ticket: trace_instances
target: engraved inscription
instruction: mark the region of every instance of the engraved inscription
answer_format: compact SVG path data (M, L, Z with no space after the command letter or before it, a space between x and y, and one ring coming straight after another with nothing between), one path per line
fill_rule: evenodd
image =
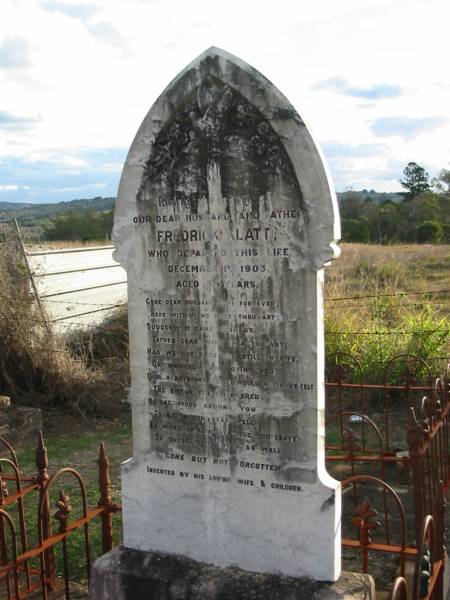
M301 287L302 273L296 264L306 220L301 189L283 145L265 118L232 88L209 78L162 129L154 141L138 194L138 212L131 220L140 229L145 241L145 254L150 277L142 282L142 301L147 307L147 373L151 447L169 467L147 472L171 477L180 462L204 466L205 472L196 474L195 480L222 483L235 476L239 485L256 485L247 474L263 472L278 485L262 480L257 485L273 490L300 490L302 486L283 487L283 480L293 481L303 472L294 465L308 463L313 437L304 427L308 393L314 391L314 384L302 378L302 307L289 290ZM187 469L183 477L195 475Z

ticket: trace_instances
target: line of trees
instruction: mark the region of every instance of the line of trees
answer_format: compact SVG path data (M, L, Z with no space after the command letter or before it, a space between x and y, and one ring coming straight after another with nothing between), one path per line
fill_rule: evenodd
M343 241L352 242L385 244L394 243L450 243L450 170L443 169L437 178L431 181L425 169L412 161L405 168L400 182L405 191L401 194L382 195L371 192L348 191L338 195L340 208ZM113 210L70 212L57 216L44 226L44 238L48 240L74 240L86 241L110 239L113 223Z
M52 219L49 224L44 225L44 232L43 237L48 240L66 240L75 241L110 240L113 224L113 210L97 212L95 211L75 212L71 212Z
M398 203L390 199L377 202L368 195L361 192L349 191L339 195L339 199L342 227L342 239L347 242L376 243L384 244L400 242L407 243L450 243L450 170L443 169L437 178L431 183L428 173L419 164L411 162L404 169L403 178L400 182L405 191L400 195Z

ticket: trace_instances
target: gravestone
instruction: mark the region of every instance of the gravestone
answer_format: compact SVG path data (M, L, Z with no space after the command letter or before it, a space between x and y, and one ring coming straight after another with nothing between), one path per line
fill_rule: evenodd
M251 572L336 581L340 572L340 496L338 483L327 475L324 464L324 415L323 266L335 256L339 225L336 202L319 152L301 117L283 95L258 71L223 51L212 47L181 72L159 97L143 121L128 154L119 189L114 228L115 257L127 271L128 283L133 457L122 466L124 546L162 556L174 555L224 568L232 566Z

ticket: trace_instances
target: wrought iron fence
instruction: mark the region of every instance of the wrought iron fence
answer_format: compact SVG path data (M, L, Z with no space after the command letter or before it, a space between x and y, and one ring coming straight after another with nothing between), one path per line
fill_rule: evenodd
M408 595L408 584L404 576L398 576L394 582L390 600L407 600L411 597L414 599L419 598L422 600L442 600L444 593L444 572L445 550L442 539L436 536L434 518L429 515L423 520L416 557L411 591Z
M44 600L60 589L65 590L65 598L70 600L70 574L69 570L70 536L81 529L84 540L83 556L85 561L86 577L88 582L91 562L90 525L96 519L101 519L101 537L103 553L113 548L112 514L120 510L120 506L112 501L109 473L109 462L104 445L101 444L98 462L99 470L99 503L94 509L88 507L86 486L80 473L72 467L63 468L50 475L48 469L48 457L42 434L40 434L36 452L37 475L29 477L22 475L15 450L4 438L0 438L0 446L10 458L0 458L0 596L8 600L21 600L38 591ZM70 498L63 489L59 489L54 517L58 527L53 532L50 499L50 494L62 477L72 479L78 488L81 500L81 515L71 520L72 507ZM62 564L61 571L57 576L55 553L56 548L61 549ZM36 539L35 543L29 543L30 528ZM30 504L32 512L27 514L25 504Z
M395 582L392 593L393 600L424 598L443 599L443 587L446 493L450 485L450 383L449 379L450 365L446 367L444 374L433 381L432 371L425 361L415 356L403 355L394 358L385 364L383 381L379 384L365 383L362 366L354 355L336 355L329 356L327 374L326 461L331 474L342 481L343 495L343 548L356 550L362 555L360 569L364 572L374 572L370 556L386 554L397 555L399 559L398 572L400 576ZM415 559L414 577L408 594L405 561ZM405 506L392 486L403 488ZM377 493L368 493L369 486L376 487ZM362 487L365 494L363 499L358 489ZM351 505L353 512L345 508L347 502Z
M409 356L396 357L386 365L382 384L366 384L358 360L346 354L339 363L339 356L333 356L334 368L327 370L327 463L332 474L343 482L342 548L357 553L359 562L351 568L373 573L372 559L374 555L398 557L398 572L386 578L394 583L391 600L442 599L445 549L445 493L450 485L450 442L449 438L450 404L450 364L433 385L432 371L421 361ZM46 600L60 585L70 599L69 572L71 537L77 531L82 533L86 578L88 581L91 559L90 527L94 520L100 521L102 551L107 553L113 546L112 515L121 508L112 501L107 455L102 444L99 459L99 484L100 498L97 506L89 509L87 491L82 477L76 469L66 467L52 474L48 472L48 455L41 435L36 451L36 475L28 477L23 474L12 446L0 437L0 446L8 456L0 459L0 585L6 592L5 600L22 599L37 591ZM75 482L81 501L81 513L74 518L70 498L58 485L61 479L68 477ZM30 543L29 499L34 499L35 531L35 543ZM403 381L392 383L390 376L393 368L404 375ZM57 492L57 509L52 518L50 494ZM404 565L413 560L414 566L413 578L409 577ZM401 500L395 488L400 483L408 491ZM58 575L55 560L57 548L61 564Z

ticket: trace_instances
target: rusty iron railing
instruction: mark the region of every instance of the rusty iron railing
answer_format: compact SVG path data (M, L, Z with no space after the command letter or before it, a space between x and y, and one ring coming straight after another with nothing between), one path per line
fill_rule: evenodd
M420 598L426 600L430 598L441 600L443 597L443 581L445 552L443 523L438 524L431 515L427 515L423 522L420 533L414 574L413 587L413 598Z
M334 477L342 479L349 474L353 476L360 474L377 476L387 483L399 483L410 484L414 505L414 540L418 539L424 518L428 514L433 514L438 486L438 482L442 481L446 491L450 486L450 391L449 382L450 364L446 369L444 375L432 384L431 370L423 360L413 356L402 355L389 361L384 369L384 381L382 385L364 384L361 366L356 358L345 354L340 364L338 355L333 355L332 360L335 364L328 372L327 386L327 463ZM404 381L400 384L389 384L391 371L397 369L399 364L403 364ZM371 403L368 396L375 391L379 394ZM420 373L425 379L420 382ZM329 379L335 375L335 382Z
M42 435L40 433L36 450L37 475L30 477L23 476L14 449L4 438L0 438L0 446L7 454L9 458L0 458L0 597L6 600L23 600L33 593L40 593L42 599L46 600L62 588L65 592L65 599L70 600L70 575L69 570L70 548L70 536L78 530L82 531L84 541L83 554L86 567L86 579L89 580L91 553L89 526L97 518L101 520L101 539L103 553L113 548L112 515L122 508L112 500L109 474L109 463L104 444L101 444L98 462L100 499L96 508L88 509L86 488L82 477L78 471L68 466L50 474L48 470L48 456ZM77 486L81 497L81 516L71 520L72 507L70 498L63 489L59 489L56 505L57 509L53 516L58 525L57 530L53 533L50 502L50 493L61 478L71 478ZM26 518L25 504L30 504L35 508L34 519L36 543L30 545L29 534L33 527ZM55 552L56 548L61 548L62 564L61 572L57 575ZM6 468L13 473L6 476ZM8 484L13 486L14 490L8 490Z
M444 571L445 549L441 544L442 540L436 543L435 524L432 517L429 514L424 520L421 530L418 549L416 556L415 566L412 585L412 597L414 600L418 598L422 600L442 600L444 591ZM399 576L394 582L390 600L408 600L408 586L405 577Z
M405 511L398 495L390 486L380 479L372 476L364 475L356 475L342 481L343 499L343 515L342 519L343 529L342 544L343 548L351 548L360 551L362 561L361 570L365 573L369 573L369 552L391 553L400 556L400 575L405 576L405 558L410 555L415 556L417 549L413 547L408 547L406 541L406 533L407 529ZM350 520L346 518L345 501L346 496L345 491L350 485L356 492L357 503ZM396 508L399 526L395 536L392 534L390 522L393 516L387 507L387 497L392 500ZM383 508L381 512L374 508L374 501L367 495L369 485L375 494L381 487L383 498ZM360 497L358 488L364 485L364 498ZM356 537L348 537L352 528L356 533Z
M400 576L395 579L391 594L390 596L390 600L408 600L408 593L406 579Z
M445 554L445 519L446 501L442 482L438 485L434 510L435 516L425 515L421 526L417 546L407 545L407 527L404 507L397 493L390 486L380 479L371 476L357 475L342 481L343 499L343 510L342 521L343 529L342 546L359 552L361 556L361 572L370 573L369 554L376 553L389 556L396 555L399 559L398 571L400 576L395 580L390 600L407 600L407 574L405 564L408 559L414 561L414 569L410 583L412 595L409 600L428 599L443 600L443 578ZM363 488L363 495L357 493L358 501L356 508L350 513L345 509L346 489ZM392 512L387 509L386 496L392 501L398 514L399 522L394 535L389 523L393 518ZM381 491L383 498L383 507L381 511L376 510L374 501ZM355 531L356 535L350 537L350 531Z
M450 364L435 384L428 365L415 357L402 355L391 360L384 368L384 381L380 384L365 384L361 366L356 358L347 354L340 360L334 355L334 369L329 369L326 383L327 395L327 435L335 438L327 441L327 463L333 475L343 481L343 547L361 553L360 570L371 573L371 554L398 556L400 577L395 582L391 597L395 600L405 600L405 561L415 560L413 600L420 597L442 600L442 578L444 559L445 493L450 486ZM102 551L107 553L113 546L112 515L121 508L112 501L108 457L102 444L98 461L100 498L97 507L89 510L85 485L77 470L67 467L50 475L48 468L48 456L43 439L40 435L36 452L37 475L28 478L22 474L15 451L5 439L0 438L0 447L8 457L0 459L0 597L3 585L7 600L25 599L31 592L39 591L43 599L51 598L58 586L65 589L66 599L70 598L69 577L70 537L76 530L82 533L87 579L91 563L90 525L96 518L100 519ZM74 518L70 497L56 485L62 477L75 481L81 500L81 515ZM37 543L31 543L25 515L27 498L36 498ZM401 476L413 503L407 511L393 487ZM52 528L50 493L58 490L55 532ZM55 548L62 556L62 568L59 578L56 571ZM377 492L362 499L360 489L367 491L371 486ZM340 465L346 469L344 475L333 469ZM404 378L393 383L393 373ZM344 508L351 499L351 511Z
M349 354L335 354L328 357L326 385L326 458L331 474L342 481L343 491L343 548L361 552L362 563L359 567L362 571L372 573L375 566L374 556L378 555L378 563L388 564L379 557L389 554L399 556L399 575L394 584L391 599L400 600L423 598L442 600L443 590L444 541L446 501L445 494L450 487L450 363L443 375L434 380L430 367L420 358L409 355L401 355L390 360L383 368L383 382L366 384L362 367L357 358ZM405 572L405 561L415 559L414 583ZM361 500L358 488L367 487L376 486L378 491ZM400 487L404 493L404 506L391 486ZM352 513L344 506L349 502L353 505ZM376 500L378 511L373 507Z
M403 414L403 420L406 428L410 406L416 411L420 410L423 396L432 398L434 391L433 379L431 369L422 358L412 355L401 354L392 358L384 364L383 373L383 381L379 383L368 383L364 381L363 368L357 357L347 353L333 353L327 357L326 379L327 403L327 414L331 415L340 412L355 411L363 414L370 415L375 411L379 414L379 420L377 424L384 438L384 446L387 452L393 452L395 448L391 427L393 416L398 420Z

